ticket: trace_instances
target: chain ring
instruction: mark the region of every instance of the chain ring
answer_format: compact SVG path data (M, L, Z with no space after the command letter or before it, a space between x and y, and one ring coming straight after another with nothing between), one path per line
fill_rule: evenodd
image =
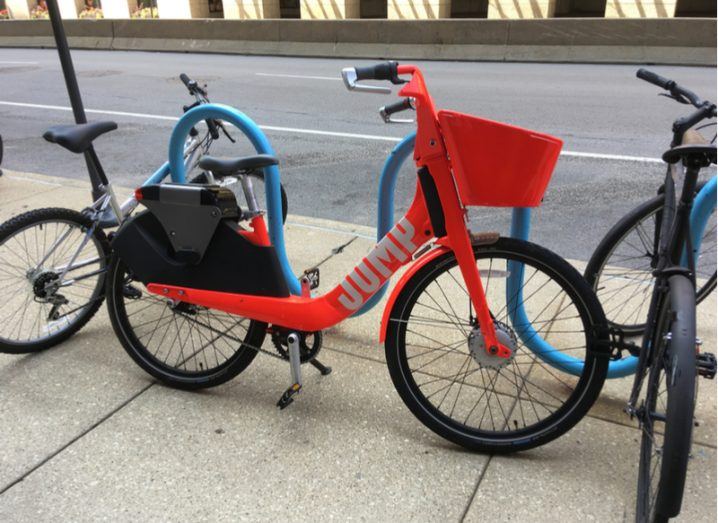
M298 333L300 338L299 343L300 359L301 363L306 363L316 358L323 344L323 335L321 331L303 332ZM274 327L271 332L272 342L280 356L285 360L289 360L288 346L287 337L291 331L287 329ZM307 340L310 336L313 338L311 346L307 345Z

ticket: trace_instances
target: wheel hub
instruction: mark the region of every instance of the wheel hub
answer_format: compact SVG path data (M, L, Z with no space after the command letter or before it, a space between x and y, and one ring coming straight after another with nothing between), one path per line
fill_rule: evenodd
M517 338L513 330L507 325L498 321L494 321L494 325L497 342L509 349L510 353L510 357L502 357L497 354L490 354L487 349L484 337L478 325L474 326L468 337L468 347L471 355L478 365L482 368L487 368L499 370L507 366L514 359L517 347Z
M40 273L34 280L33 285L33 290L35 297L44 300L48 299L51 296L57 291L57 283L59 280L59 276L55 273L51 271Z

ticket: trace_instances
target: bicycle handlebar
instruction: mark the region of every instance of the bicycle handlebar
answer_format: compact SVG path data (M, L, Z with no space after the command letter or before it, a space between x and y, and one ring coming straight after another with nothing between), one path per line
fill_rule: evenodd
M362 80L383 80L390 81L395 85L406 83L406 80L401 79L398 75L398 63L394 61L388 61L371 66L359 67L350 67L342 69L342 78L348 90L352 90L385 94L392 92L388 87L369 85L364 85L357 83Z
M413 122L413 120L392 120L391 115L410 109L414 109L413 100L407 97L397 102L381 107L379 113L385 123L406 123Z
M716 117L716 105L706 100L702 100L699 96L690 90L681 86L674 81L663 77L651 71L642 68L637 71L636 76L641 79L662 88L670 93L668 96L682 103L689 103L698 109L691 114L676 120L673 124L673 130L674 136L672 142L672 147L680 144L686 131L705 119Z
M637 71L636 76L641 79L670 92L671 96L679 101L683 99L687 100L692 105L698 108L710 103L703 100L696 94L690 90L681 86L674 81L661 76L651 71L642 68Z
M388 61L371 66L359 67L355 67L356 75L357 80L383 80L390 81L396 85L404 83L406 82L399 77L397 71L398 63L395 61Z
M675 84L676 83L644 68L641 68L637 71L636 76L641 79L648 82L667 90L670 88L671 83Z
M186 74L182 73L179 76L180 79L189 90L191 90L191 89L190 85L192 81L190 79Z
M179 75L180 79L187 88L191 95L195 96L197 102L191 106L184 108L185 112L191 108L202 103L209 102L207 98L207 93L204 89L200 87L196 81L189 78L184 72ZM219 131L217 123L212 119L207 119L205 121L212 139L215 140L219 138Z

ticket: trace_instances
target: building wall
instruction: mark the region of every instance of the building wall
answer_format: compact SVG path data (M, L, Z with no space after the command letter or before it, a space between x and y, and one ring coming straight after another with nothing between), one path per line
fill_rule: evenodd
M605 13L606 18L665 18L674 16L676 7L676 0L608 0Z
M561 17L632 18L701 17L716 17L716 0L144 0L100 0L107 18L127 18L141 2L148 6L156 3L160 18L173 19L224 17L230 19L264 19L287 18L324 19L381 18L398 19L483 18L502 19L528 19ZM13 18L28 18L31 10L37 4L37 0L0 0L0 9L7 8ZM75 18L84 5L84 0L57 0L64 18Z

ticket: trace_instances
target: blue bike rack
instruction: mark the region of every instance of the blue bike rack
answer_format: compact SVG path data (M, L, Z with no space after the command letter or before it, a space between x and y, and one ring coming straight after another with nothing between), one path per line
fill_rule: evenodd
M269 141L256 123L243 113L236 109L226 105L210 103L197 106L183 115L173 129L170 140L169 149L169 168L173 183L186 183L186 175L183 154L185 140L194 125L207 119L219 119L229 122L242 132L250 141L258 153L263 154L276 155ZM280 175L277 165L264 168L269 235L272 244L275 248L281 265L282 271L291 292L296 295L301 295L301 286L299 281L292 271L286 252L283 232Z
M699 192L694 201L690 216L691 234L692 246L695 260L699 254L703 235L709 219L716 206L717 188L717 177L713 176L703 187Z
M265 135L256 123L237 109L221 104L204 104L191 109L178 121L171 135L169 151L169 162L161 167L146 183L158 183L169 174L174 183L185 183L186 175L183 154L185 140L191 128L196 124L209 118L221 119L233 124L248 138L258 153L274 155L274 151ZM522 285L524 266L517 262L510 262L506 289L510 320L521 341L544 362L564 372L580 375L583 363L548 344L533 327L523 307ZM381 240L394 226L394 192L399 173L403 164L412 157L416 133L414 132L405 137L391 152L384 165L379 182L377 240ZM285 248L281 208L280 177L277 165L265 169L265 186L270 239L277 252L283 273L292 294L301 295L301 286L290 265ZM699 252L701 239L709 218L716 204L716 179L715 177L698 193L691 216L692 236L695 253ZM530 234L531 212L530 208L515 208L512 212L510 237L528 241ZM610 361L608 378L618 378L628 376L635 372L637 358L630 356L618 361ZM383 297L388 287L388 282L363 305L353 316L361 315L372 309Z

